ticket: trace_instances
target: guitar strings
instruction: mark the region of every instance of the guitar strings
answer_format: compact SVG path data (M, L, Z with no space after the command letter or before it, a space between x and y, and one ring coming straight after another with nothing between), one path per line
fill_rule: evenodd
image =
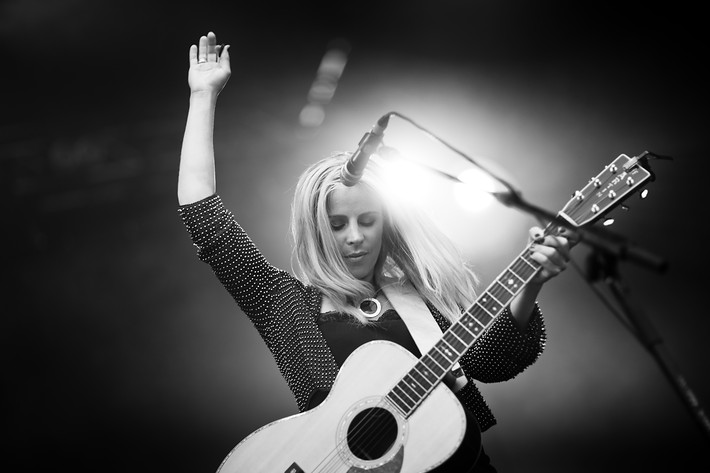
M380 408L390 412L385 406L387 405L387 397L383 396L381 400L373 407L371 412L366 413L364 417L354 431L350 433L351 437L366 436L368 440L363 445L365 450L383 439L386 434L385 429L378 429L378 424L375 420L374 408ZM337 442L335 447L316 467L315 472L326 472L330 473L335 471L342 466L350 467L338 461L340 457L339 451L346 442L349 436L345 435L342 441ZM435 383L430 388L425 389L425 393L422 399L426 398L435 389L439 383ZM400 437L399 425L398 426L395 440ZM420 400L412 409L416 408L421 402ZM392 413L393 417L397 417L397 413ZM349 447L345 446L350 451ZM387 452L391 451L388 448Z
M352 437L366 437L367 439L361 447L365 450L382 440L386 434L385 429L378 428L379 424L375 418L375 408L381 408L389 412L384 406L386 405L386 396L371 409L371 412L366 413L353 432L346 432L342 440L336 443L335 448L314 468L314 473L336 473L339 468L349 469L351 467L347 463L340 461L340 449L348 442L348 433ZM543 235L551 235L552 224L548 223L543 230ZM435 384L431 388L426 390L426 394L423 398L429 395L437 385ZM398 423L397 434L396 439L400 435ZM529 250L532 243L525 250Z
M339 451L343 444L347 442L347 433L342 440L336 443L335 447L321 462L313 472L320 472L329 473L336 472L342 465L349 469L349 465L339 462L340 456ZM364 417L356 429L351 434L354 436L367 435L370 440L367 446L372 446L372 442L381 439L384 434L382 431L377 432L377 424L374 420L374 408L372 412L366 413ZM380 408L390 411L384 407L385 405L385 396L381 401L374 406L376 408ZM330 469L330 467L335 467L335 469ZM322 462L326 462L324 466ZM323 468L319 468L322 464ZM337 465L333 463L338 462Z

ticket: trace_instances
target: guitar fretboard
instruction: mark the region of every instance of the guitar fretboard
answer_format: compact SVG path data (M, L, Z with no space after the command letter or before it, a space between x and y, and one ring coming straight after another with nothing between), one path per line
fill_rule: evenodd
M539 269L539 264L530 258L531 247L529 244L512 264L499 275L469 309L447 330L439 340L393 388L385 397L396 406L405 417L409 417L417 407L438 384L472 345L493 323L495 319L531 279Z

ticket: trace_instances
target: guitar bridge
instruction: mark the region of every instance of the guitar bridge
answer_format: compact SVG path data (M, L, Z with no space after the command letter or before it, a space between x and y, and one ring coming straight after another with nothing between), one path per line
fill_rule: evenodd
M303 469L295 462L287 468L284 473L305 473Z

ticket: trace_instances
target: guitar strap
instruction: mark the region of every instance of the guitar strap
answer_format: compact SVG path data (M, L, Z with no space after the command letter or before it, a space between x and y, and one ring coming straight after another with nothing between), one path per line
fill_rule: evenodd
M421 354L426 354L443 335L442 331L419 294L410 282L384 276L377 276L377 283L401 318L407 327ZM457 376L452 390L457 393L468 381L457 362L452 370L461 374Z
M407 327L421 354L426 354L443 335L439 326L419 294L410 282L386 276L377 276L377 283L400 317ZM466 385L468 380L457 362L452 369L456 382L450 387L455 393ZM334 305L327 296L323 296L321 311L326 312L334 309Z

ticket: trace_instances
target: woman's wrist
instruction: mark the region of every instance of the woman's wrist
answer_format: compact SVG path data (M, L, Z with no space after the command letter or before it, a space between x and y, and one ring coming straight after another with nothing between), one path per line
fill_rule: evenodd
M219 93L213 90L191 90L190 95L190 101L201 101L216 102L217 97Z

